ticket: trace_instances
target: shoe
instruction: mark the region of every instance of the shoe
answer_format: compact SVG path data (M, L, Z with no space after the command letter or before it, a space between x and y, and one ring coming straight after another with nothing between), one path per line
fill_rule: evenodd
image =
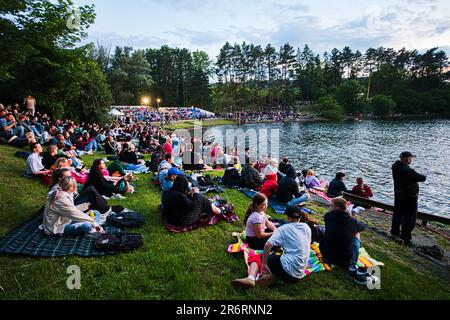
M394 235L390 235L389 238L391 240L395 242L400 245L404 245L404 240L399 237Z
M259 286L264 287L268 287L274 284L277 280L278 279L277 276L270 274L264 274L256 281L256 285Z
M113 194L111 198L112 199L118 200L122 200L126 199L125 197L119 194Z
M255 281L253 281L248 278L243 278L245 279L237 279L232 281L231 283L233 286L249 288L254 288L256 284Z
M379 283L380 279L377 277L368 273L364 273L366 274L361 274L354 278L354 281L359 284L368 286L371 285L373 286Z

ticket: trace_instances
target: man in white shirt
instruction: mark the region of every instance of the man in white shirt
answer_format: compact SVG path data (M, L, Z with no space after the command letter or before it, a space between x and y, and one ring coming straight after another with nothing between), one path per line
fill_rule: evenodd
M302 211L298 206L292 206L287 208L285 213L288 223L278 228L272 236L267 242L264 249L264 254L262 264L262 270L263 276L257 281L257 285L262 286L268 286L272 284L279 278L286 282L295 282L305 277L305 271L307 267L310 255L311 233L311 229L306 223L308 220L308 215ZM277 255L274 253L270 253L273 247L281 247L283 251L283 255Z
M33 152L27 159L27 173L28 175L37 176L41 177L39 176L47 175L51 173L51 171L45 169L44 165L42 163L42 158L40 155L42 154L43 150L42 146L38 143L35 143L31 145Z

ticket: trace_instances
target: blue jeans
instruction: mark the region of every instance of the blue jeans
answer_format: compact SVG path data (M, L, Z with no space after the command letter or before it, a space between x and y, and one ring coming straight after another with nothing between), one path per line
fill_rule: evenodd
M305 193L304 195L298 198L295 198L291 200L288 204L288 206L297 206L307 201L308 201L309 198L308 197Z
M13 129L13 134L19 137L20 138L21 138L25 137L25 128L22 126L18 126Z
M353 242L353 254L352 265L357 265L358 261L360 248L361 244L360 240L356 237L354 237Z
M65 226L63 234L69 236L76 236L83 235L90 232L92 229L92 224L88 222L72 222L72 223L66 226ZM98 223L100 219L100 213L97 211L93 211L95 215L94 221Z
M95 150L93 151L95 151L99 149L99 147L97 141L93 140L86 146L85 151Z

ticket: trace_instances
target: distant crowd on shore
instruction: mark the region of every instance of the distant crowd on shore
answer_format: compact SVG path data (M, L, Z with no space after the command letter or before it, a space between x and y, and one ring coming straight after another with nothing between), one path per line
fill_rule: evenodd
M365 284L379 280L357 265L362 233L366 226L357 219L348 202L342 198L344 193L352 193L364 198L374 197L371 188L359 177L353 189L348 189L344 181L346 174L339 171L331 182L319 178L311 168L298 172L287 157L280 162L268 156L253 158L248 147L242 155L237 146L231 151L218 143L203 141L196 136L187 140L145 119L146 110L134 111L123 117L118 117L114 123L105 127L88 123L79 124L67 119L57 119L36 111L36 100L32 97L26 97L23 106L16 104L6 107L0 104L0 143L21 147L29 146L31 153L19 152L27 161L26 177L40 180L50 188L44 213L43 229L47 235L82 235L88 233L104 233L103 225L109 215L114 214L116 209L106 203L111 198L122 199L128 194L136 192L132 182L137 174L154 172L161 187L161 207L164 220L177 228L191 228L206 216L227 215L233 210L231 206L224 206L211 201L194 186L197 181L195 173L225 168L221 183L227 187L245 188L256 192L246 213L245 220L247 243L252 250L264 250L264 255L258 259L249 261L248 278L234 280L233 284L249 287L269 285L278 277L290 282L303 279L312 241L319 243L325 262L346 268L350 276L359 283ZM405 151L393 168L396 191L396 203L399 207L395 214L392 236L400 237L409 245L417 211L418 182L427 179L410 168L414 155ZM302 208L311 198L312 192L331 203L330 212L325 215L325 226L319 226ZM286 221L279 221L275 224L268 220L266 214L270 202L274 201L285 206ZM90 169L86 168L82 156L102 151L104 155L95 160ZM279 256L272 250L280 246L285 254ZM150 154L150 160L145 160L144 154ZM414 197L414 205L409 204ZM203 161L206 155L208 162Z

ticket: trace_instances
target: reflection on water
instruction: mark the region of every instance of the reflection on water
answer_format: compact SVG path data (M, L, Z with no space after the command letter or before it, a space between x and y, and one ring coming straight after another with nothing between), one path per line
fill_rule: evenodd
M246 129L256 127L266 129L280 129L280 155L289 157L297 170L313 168L320 176L330 180L337 171L344 171L347 175L346 183L348 188L353 187L355 179L360 176L364 177L367 183L371 185L375 194L375 199L388 203L393 203L393 187L391 167L402 151L410 151L417 155L412 167L419 172L427 176L427 182L422 184L419 202L420 210L424 212L450 217L450 120L405 120L403 121L368 121L356 123L351 122L341 123L318 123L260 124L248 125L240 127ZM232 126L218 127L222 130L233 128Z

